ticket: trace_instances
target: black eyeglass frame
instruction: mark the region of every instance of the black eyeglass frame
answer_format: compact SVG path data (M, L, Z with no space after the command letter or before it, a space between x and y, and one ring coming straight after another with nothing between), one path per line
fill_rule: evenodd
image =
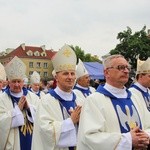
M105 68L108 69L116 69L120 71L124 71L126 69L129 71L131 71L131 66L123 65L119 65L115 67L112 66L112 67Z

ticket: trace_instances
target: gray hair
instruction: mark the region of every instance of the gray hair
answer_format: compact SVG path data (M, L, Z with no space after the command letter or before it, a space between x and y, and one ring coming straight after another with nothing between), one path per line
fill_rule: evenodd
M112 60L118 58L124 58L124 56L119 54L114 54L116 55L111 55L104 59L103 62L104 69L109 68L107 67L111 67L112 63Z

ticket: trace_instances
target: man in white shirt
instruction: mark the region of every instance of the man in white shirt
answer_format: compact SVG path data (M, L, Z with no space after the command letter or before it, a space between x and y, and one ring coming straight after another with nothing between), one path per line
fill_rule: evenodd
M77 58L75 53L67 44L60 49L54 57L53 56L52 62L55 72L55 78L57 82L57 86L55 89L51 89L47 95L42 98L41 103L38 108L37 110L35 122L34 127L33 139L32 148L34 150L74 150L75 147L77 142L77 129L79 121L80 114L82 102L82 100L77 97L76 96L73 92L72 89L73 88L76 77L75 72Z
M144 109L140 109L135 97L130 91L126 89L124 85L128 81L129 75L130 67L128 63L124 57L120 55L113 55L106 58L103 63L104 67L104 72L106 80L106 84L99 87L96 92L87 97L87 99L82 107L80 118L80 121L78 135L78 141L77 150L109 150L113 149L122 150L132 150L132 148L139 149L146 149L149 143L150 127L150 120L147 113Z
M32 135L33 129L33 125L35 113L35 110L38 104L38 96L29 91L28 92L26 88L23 88L23 79L25 75L26 69L25 65L19 58L15 56L6 66L5 68L9 83L9 87L5 92L0 95L0 150L9 150L7 149L14 150L31 150Z

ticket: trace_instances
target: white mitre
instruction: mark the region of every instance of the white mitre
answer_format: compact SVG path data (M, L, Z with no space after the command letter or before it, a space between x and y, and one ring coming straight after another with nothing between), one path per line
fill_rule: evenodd
M79 78L85 75L88 75L89 74L82 61L81 62L80 58L77 66L76 74L77 78Z
M6 80L6 74L4 66L0 63L0 80Z
M147 57L149 58L145 61L141 61L139 58L137 61L137 69L136 74L146 73L150 73L150 57Z
M20 60L22 59L19 59L16 55L5 67L6 74L8 78L8 80L19 79L23 80L23 79L25 76L26 71L26 67L24 63L22 63L24 62Z
M40 76L38 72L34 71L30 78L30 83L32 84L36 83L40 83Z
M55 70L53 70L52 73L53 78L55 78L56 74Z
M74 70L76 69L76 65L77 59L75 52L67 45L65 44L54 56L52 59L52 63L55 71L56 73L61 71Z
M26 77L23 79L24 83L24 84L28 84L28 78Z

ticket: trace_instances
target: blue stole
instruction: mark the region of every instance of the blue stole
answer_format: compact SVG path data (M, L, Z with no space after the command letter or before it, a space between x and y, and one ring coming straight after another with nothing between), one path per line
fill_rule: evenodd
M76 101L76 96L73 92L73 97L72 101L66 101L57 94L54 90L55 89L50 89L48 93L57 100L58 100L60 105L63 116L63 119L65 119L63 112L63 107L65 107L69 115L70 115L69 109L71 108L69 107L75 108L76 106L76 104L75 99ZM69 150L75 150L75 147L69 147Z
M5 88L2 88L2 92L4 92L9 88L8 84Z
M62 106L65 107L69 115L70 115L69 109L71 108L69 107L75 108L76 106L76 101L75 103L76 97L76 96L73 92L73 99L70 101L66 101L57 94L54 90L55 89L50 89L49 92L49 94L57 100L59 101L61 109L62 109L63 111Z
M18 127L19 131L20 139L20 150L31 150L32 137L33 129L33 123L31 123L27 118L26 113L27 112L23 111L22 112L24 116L25 121L25 125L21 126ZM13 104L13 107L15 103L18 104L20 98L12 96L10 92L10 89L9 88L5 91L11 99ZM23 95L26 96L28 92L26 88L23 88ZM31 116L31 114L29 111L28 115Z
M28 90L35 94L39 97L40 97L40 89L38 93L34 93L31 89L30 87Z
M74 88L75 89L79 90L80 91L81 91L84 96L85 97L89 96L91 93L89 86L88 89L84 89L79 87L75 85Z
M118 119L120 127L121 133L125 133L130 132L131 129L137 127L135 126L139 126L141 130L142 128L142 126L140 118L138 112L131 99L131 92L128 90L126 90L128 94L127 97L128 98L118 98L113 95L102 86L101 85L97 88L97 92L101 93L110 98L113 106L116 112Z
M148 111L150 111L150 94L149 94L147 89L147 92L145 92L138 87L138 86L134 84L130 87L132 87L136 89L141 92L146 104Z

